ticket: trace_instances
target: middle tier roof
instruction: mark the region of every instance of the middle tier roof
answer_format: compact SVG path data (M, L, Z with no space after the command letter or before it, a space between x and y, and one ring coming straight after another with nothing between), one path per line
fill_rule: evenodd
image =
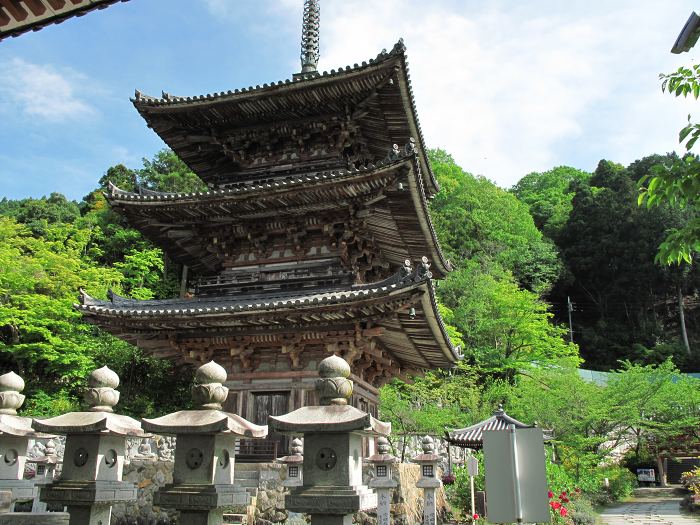
M277 223L281 229L290 221L324 222L331 228L350 230L370 240L390 266L397 268L407 260L417 260L427 255L435 278L444 277L452 268L441 251L430 217L418 156L410 143L402 150L394 150L385 161L358 169L311 173L269 179L265 182L195 193L166 193L141 190L137 193L124 191L112 185L106 196L113 208L126 217L131 225L164 250L177 262L186 264L198 273L217 272L222 269L223 257L220 249L222 232L255 230L262 223Z

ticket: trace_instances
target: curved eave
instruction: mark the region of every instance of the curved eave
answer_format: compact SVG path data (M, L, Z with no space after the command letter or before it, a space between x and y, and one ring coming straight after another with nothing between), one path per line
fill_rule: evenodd
M437 300L433 283L429 280L425 285L428 289L428 293L423 296L423 300L424 304L423 308L429 325L434 335L436 341L438 341L445 356L448 361L455 364L463 357L452 343L449 336L443 320L439 312Z
M280 97L288 93L307 91L312 91L317 88L344 82L381 70L389 71L393 69L400 72L397 76L404 112L408 126L409 136L403 139L415 138L421 151L426 151L425 142L417 113L403 41L399 41L389 52L383 51L375 59L336 70L324 71L315 76L310 75L306 78L281 81L236 90L189 97L177 97L164 93L161 98L148 96L136 91L136 95L132 102L141 115L147 122L161 137L167 145L177 153L180 147L176 140L169 139L166 133L155 128L151 120L155 116L175 116L179 114L210 109L222 105L252 103L260 99ZM439 191L439 185L431 169L426 157L420 160L423 172L428 175L425 182L426 190L430 196Z

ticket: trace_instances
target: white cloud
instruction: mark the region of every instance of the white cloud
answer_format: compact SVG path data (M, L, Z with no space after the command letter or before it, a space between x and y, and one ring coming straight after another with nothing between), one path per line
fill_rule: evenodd
M467 170L487 176L503 186L510 186L529 171L544 170L560 164L574 164L591 170L602 156L626 163L648 154L666 151L674 147L677 131L683 124L682 112L689 109L661 93L657 73L674 69L679 60L667 51L693 7L688 1L671 7L653 0L581 3L534 1L521 5L513 3L436 0L428 3L417 0L384 0L380 3L361 0L323 3L321 29L321 69L329 69L372 58L382 47L389 47L402 35L405 39L419 115L428 146L446 148ZM687 56L680 59L680 63L690 61Z
M0 105L10 107L15 112L19 109L24 115L55 122L61 122L94 116L97 112L93 106L80 99L76 91L93 92L86 88L87 78L71 70L59 70L49 65L41 65L30 63L18 58L0 62Z

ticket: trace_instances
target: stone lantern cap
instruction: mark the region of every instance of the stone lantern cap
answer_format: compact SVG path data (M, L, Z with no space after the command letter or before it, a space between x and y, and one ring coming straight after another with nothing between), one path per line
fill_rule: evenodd
M18 416L17 411L23 404L25 396L20 393L25 388L25 383L21 377L12 371L0 376L0 435L16 437L37 438L51 438L56 436L35 432L32 428L32 419L26 417Z
M377 453L364 459L365 463L378 464L391 464L399 462L399 459L391 454L391 449L390 444L387 438L383 436L377 438Z
M267 427L254 424L238 415L222 411L222 403L228 395L228 388L222 384L227 378L227 371L212 360L198 368L195 374L195 383L192 388L193 401L198 408L193 410L183 410L152 419L143 419L143 428L148 431L164 435L203 434L230 434L242 437L253 438L263 438L267 436Z
M52 437L46 444L44 452L44 456L36 457L30 459L29 462L39 465L56 465L63 462L59 460L57 452L57 448L55 442Z
M299 464L303 463L303 442L299 437L292 439L290 450L291 454L277 459L276 462L282 464Z
M339 356L331 356L322 360L319 366L318 372L320 376L316 383L316 389L322 406L311 406L303 407L285 415L277 416L269 416L269 425L274 431L282 433L337 432L360 432L372 435L388 435L391 431L391 424L379 421L369 414L347 404L353 392L353 383L349 378L351 372L348 363Z
M88 388L85 393L84 398L88 410L81 412L72 412L50 418L40 420L34 419L31 426L36 430L61 434L95 434L144 437L149 436L142 431L140 422L128 416L113 413L113 408L119 400L119 393L116 389L119 384L119 376L109 368L105 366L92 372L88 379Z
M435 453L435 446L434 441L432 437L426 435L421 442L423 453L413 458L412 462L420 464L427 464L436 463L440 461L441 457Z

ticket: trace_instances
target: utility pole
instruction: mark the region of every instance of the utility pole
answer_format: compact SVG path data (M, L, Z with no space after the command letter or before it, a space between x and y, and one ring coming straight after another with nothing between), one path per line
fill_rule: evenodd
M572 313L573 309L573 304L569 296L567 296L567 305L569 324L570 342L572 343L574 342L573 337Z

